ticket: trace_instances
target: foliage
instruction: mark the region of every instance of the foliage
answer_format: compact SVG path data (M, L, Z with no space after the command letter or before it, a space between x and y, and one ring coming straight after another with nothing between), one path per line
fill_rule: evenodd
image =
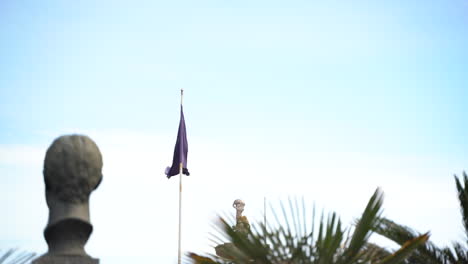
M23 264L28 263L34 258L36 254L34 253L21 252L21 253L15 255L16 249L10 249L4 252L3 253L0 249L0 264Z
M452 248L447 247L443 248L439 248L431 242L428 242L418 247L404 263L419 264L468 264L468 177L464 171L462 180L460 181L455 174L455 182L457 190L457 194L460 206L462 217L462 222L465 232L465 246L458 242L454 242ZM401 245L406 241L415 238L419 236L419 233L410 228L396 223L386 218L379 220L379 225L374 228L375 232Z
M242 264L248 263L263 264L363 264L372 263L387 264L400 263L417 247L425 243L428 238L428 234L418 236L408 241L396 252L391 253L367 242L373 230L378 224L378 220L382 210L383 194L378 188L370 199L361 217L353 228L344 229L340 220L335 213L330 214L325 221L323 214L318 223L318 228L316 228L315 209L312 214L311 229L307 224L307 217L303 199L301 209L297 200L289 200L289 208L281 204L282 219L272 207L273 214L277 224L265 226L262 222L254 225L248 237L239 236L225 220L221 218L222 226L216 233L216 238L221 241L227 238L234 246L230 253L231 259L225 259L215 256L201 256L190 252L190 258L197 264L229 263Z

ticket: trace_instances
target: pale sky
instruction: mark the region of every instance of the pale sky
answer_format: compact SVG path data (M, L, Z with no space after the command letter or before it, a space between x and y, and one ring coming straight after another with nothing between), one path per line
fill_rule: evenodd
M41 254L48 250L42 234L47 221L42 169L46 149L57 136L72 133L86 134L96 142L104 156L103 183L91 196L91 220L95 228L85 250L104 264L137 263L177 263L178 178L166 179L163 169L171 163L179 119L179 88L185 88L184 109L189 143L188 166L192 176L184 178L183 223L183 250L201 253L210 250L209 231L217 213L235 214L230 204L238 197L246 201L245 213L252 223L262 219L263 197L273 202L292 196L305 198L309 205L338 213L347 226L359 215L375 189L380 186L385 193L384 216L423 232L431 231L431 240L442 247L462 238L462 229L453 176L468 169L467 113L468 85L468 0L416 1L243 1L19 1L8 0L0 2L0 204L4 213L0 221L0 249L17 248Z

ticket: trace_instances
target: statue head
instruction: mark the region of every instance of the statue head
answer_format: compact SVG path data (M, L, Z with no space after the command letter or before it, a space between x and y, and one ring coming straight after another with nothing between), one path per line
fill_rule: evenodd
M236 210L237 214L239 215L244 211L245 203L240 199L236 199L233 204L233 206Z
M49 247L48 253L35 260L35 264L64 263L98 263L85 253L84 247L92 232L93 227L90 222L89 211L89 199L91 192L97 188L102 179L102 156L96 144L89 137L80 135L67 135L56 138L46 152L43 173L45 185L46 200L49 208L49 220L44 232L44 236ZM68 258L80 258L78 262L69 262Z
M49 194L54 196L59 200L70 203L82 203L87 201L91 192L96 189L102 179L102 175L101 171L103 163L101 154L96 144L88 136L74 135L62 136L56 139L48 149L46 154L43 171L46 189Z
M49 219L49 224L58 218L67 217L67 215L60 215L60 213L74 213L70 208L78 208L86 205L86 210L79 210L78 215L70 215L70 217L75 217L89 221L88 205L89 197L92 191L97 188L102 179L102 168L103 164L101 154L96 144L89 137L81 135L67 135L56 138L47 151L45 159L43 172L45 184L47 205L49 206L51 219Z

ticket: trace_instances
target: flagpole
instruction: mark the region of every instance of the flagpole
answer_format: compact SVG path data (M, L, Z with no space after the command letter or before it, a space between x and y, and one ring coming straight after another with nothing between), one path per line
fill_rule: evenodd
M264 196L264 223L265 229L264 233L265 231L265 235L264 242L266 246L266 233L267 227L266 212L266 196Z
M178 264L181 264L181 222L182 204L182 169L183 165L184 164L180 163L179 170L179 174L180 178L179 183L179 217L178 236Z
M183 166L183 162L179 163L179 209L179 217L178 236L178 264L181 264L181 234L182 206L182 178ZM181 89L181 105L182 107L183 99L183 89Z

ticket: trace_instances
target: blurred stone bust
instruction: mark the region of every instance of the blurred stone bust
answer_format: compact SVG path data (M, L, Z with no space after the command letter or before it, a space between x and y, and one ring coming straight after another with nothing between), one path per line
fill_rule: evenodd
M49 263L62 262L62 258L67 258L66 263L76 263L68 258L80 258L77 263L97 263L95 259L90 258L83 249L92 231L92 226L90 222L89 205L90 193L98 187L102 179L102 169L103 163L101 154L95 142L85 135L67 135L56 138L46 152L43 173L44 177L46 202L49 208L49 217L44 236L49 247L49 252L34 262L37 263Z
M96 144L88 136L74 135L58 137L47 150L45 159L43 172L45 184L47 204L50 210L48 225L51 225L62 219L69 218L77 218L89 223L89 198L92 191L98 187L102 179L102 168L103 164L101 154Z

